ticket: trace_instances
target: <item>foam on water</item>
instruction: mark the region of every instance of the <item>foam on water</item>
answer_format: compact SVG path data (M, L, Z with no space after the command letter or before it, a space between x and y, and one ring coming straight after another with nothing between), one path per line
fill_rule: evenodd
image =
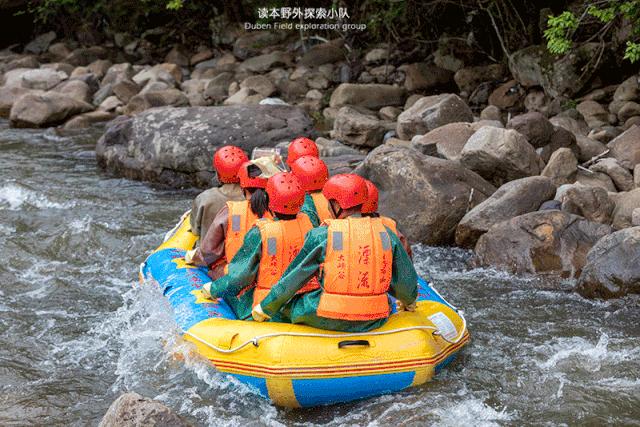
M0 188L0 210L3 205L8 205L8 210L17 210L25 204L41 209L60 209L72 207L74 203L59 203L51 201L45 196L27 187L15 184L6 184Z

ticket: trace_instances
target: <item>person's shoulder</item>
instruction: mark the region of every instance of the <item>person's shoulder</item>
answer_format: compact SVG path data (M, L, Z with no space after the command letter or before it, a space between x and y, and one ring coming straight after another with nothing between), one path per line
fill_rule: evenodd
M314 241L318 241L324 239L326 239L327 235L327 230L328 230L326 225L320 225L320 226L313 228L308 232L307 233L306 238L309 239L313 239Z

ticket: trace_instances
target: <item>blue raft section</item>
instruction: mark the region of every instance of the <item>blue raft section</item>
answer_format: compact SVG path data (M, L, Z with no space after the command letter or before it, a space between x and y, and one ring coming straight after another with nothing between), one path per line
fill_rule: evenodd
M140 272L144 278L155 280L173 308L175 320L182 331L187 331L196 324L210 318L237 320L233 312L223 300L213 303L196 303L196 298L192 291L200 289L204 284L210 281L205 268L198 268L184 265L182 261L185 251L180 249L168 248L152 253L141 267ZM306 407L316 406L361 399L400 391L410 386L414 380L415 372L401 372L355 377L307 379L292 379L292 386L299 406ZM434 301L455 309L436 292L428 282L420 278L418 301ZM269 398L266 381L264 378L235 374L229 374L248 385L265 398ZM455 352L435 367L436 373L454 360L456 355Z

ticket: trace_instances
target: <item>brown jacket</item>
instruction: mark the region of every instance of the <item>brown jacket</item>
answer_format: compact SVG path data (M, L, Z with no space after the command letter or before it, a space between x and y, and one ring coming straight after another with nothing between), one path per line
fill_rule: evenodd
M214 280L222 276L225 263L219 261L223 260L225 255L225 242L228 219L228 208L225 203L215 217L209 227L206 235L201 239L200 244L193 257L193 264L201 266L206 266L210 268L209 274Z
M193 202L190 220L192 232L199 236L206 236L209 228L219 212L225 205L226 201L239 201L245 199L243 192L238 184L224 184L220 187L212 188L201 193L197 196Z

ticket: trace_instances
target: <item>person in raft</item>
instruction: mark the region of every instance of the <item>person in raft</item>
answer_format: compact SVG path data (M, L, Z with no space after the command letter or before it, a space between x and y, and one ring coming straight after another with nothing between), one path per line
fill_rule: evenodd
M217 175L217 178L221 185L202 192L193 201L190 219L191 230L195 235L203 237L207 235L208 230L217 214L225 205L227 201L240 201L246 199L239 184L238 171L241 165L250 160L243 150L235 146L225 146L216 151L213 158L213 165Z
M367 201L362 206L362 216L380 218L385 226L395 233L398 237L409 257L412 258L412 249L406 237L398 230L396 221L392 218L380 215L378 211L379 193L378 189L373 182L365 179L365 182L367 186Z
M239 182L244 194L245 200L239 201L228 201L216 215L206 235L201 241L198 248L188 251L185 255L185 263L209 267L209 276L214 280L224 275L227 265L233 258L242 245L245 235L259 218L270 217L268 210L268 201L265 189L268 177L278 171L269 162L268 157L246 162L238 170Z
M350 332L368 331L384 324L391 313L391 295L398 299L398 309L414 311L417 294L417 274L410 259L396 235L378 218L361 216L361 209L367 198L366 185L362 177L352 174L340 174L329 179L323 188L323 193L328 200L335 219L326 220L327 224L313 229L307 233L302 249L264 299L254 307L252 315L255 320L262 321L272 319L282 311L281 315L294 323L304 324L323 329ZM302 294L297 294L317 273L322 288Z
M271 177L267 182L266 189L269 210L273 216L273 220L263 219L256 221L255 226L248 231L241 247L229 265L227 274L221 278L203 286L203 292L206 297L213 298L222 297L234 311L239 319L251 318L252 308L261 302L301 249L307 232L313 228L308 216L299 213L304 200L305 193L301 183L293 174L284 172ZM320 288L316 279L312 279L295 291L299 294Z
M291 171L301 182L306 192L304 204L301 211L307 215L315 228L328 219L333 218L328 202L322 193L322 189L329 177L328 169L325 163L317 157L307 155L299 158L291 164Z

